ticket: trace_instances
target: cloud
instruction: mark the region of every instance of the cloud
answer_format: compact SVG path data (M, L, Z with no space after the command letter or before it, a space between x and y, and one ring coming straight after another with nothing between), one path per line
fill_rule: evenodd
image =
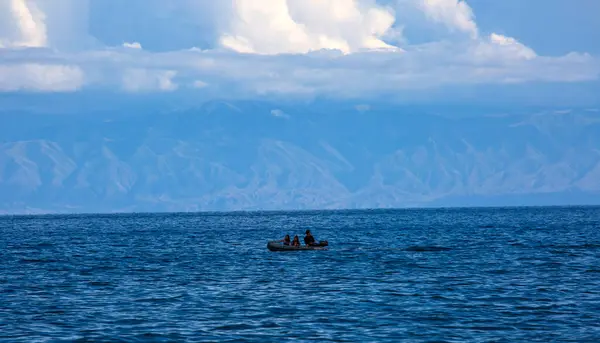
M8 92L21 91L52 92L71 92L79 90L84 85L85 81L84 73L80 67L72 65L58 64L22 63L24 64L10 64L0 65L0 91Z
M168 92L177 90L178 86L172 79L177 75L177 71L171 70L158 70L135 68L131 69L128 69L123 72L122 81L123 89L129 92L165 91Z
M488 37L488 41L482 43L475 53L478 58L489 59L495 58L510 59L525 59L529 60L538 57L534 50L524 45L513 38L498 34L493 33Z
M587 54L573 53L560 57L544 57L512 37L482 31L477 25L473 11L464 0L397 0L402 6L391 7L369 0L237 0L233 1L185 0L174 2L151 0L113 3L115 15L134 16L127 8L133 6L138 17L146 15L155 20L160 13L170 13L173 23L200 22L206 17L213 27L215 45L207 49L190 47L174 51L150 51L146 42L136 38L116 40L114 46L98 46L89 33L89 8L102 0L62 0L51 7L46 0L0 0L0 60L0 91L50 91L69 92L81 89L120 89L126 92L171 92L180 90L236 96L268 95L272 94L312 96L322 94L347 97L415 90L435 89L451 85L510 84L533 82L575 82L596 80L600 74L598 59ZM425 23L447 30L449 37L421 44L407 44L402 32L407 8L420 12ZM146 3L152 14L141 12Z
M237 52L267 54L290 53L302 53L323 49L335 49L348 53L364 49L384 49L395 48L381 39L392 28L395 18L391 10L366 1L348 0L237 0L232 3L231 15L225 30L220 36L220 44Z
M465 33L474 39L478 37L478 28L475 22L473 12L470 6L464 0L411 0L416 1L416 5L423 11L428 18L436 22L444 24L448 29Z
M195 88L204 88L208 86L208 84L200 80L194 80L192 86Z
M36 0L0 0L0 46L9 47L50 47L63 49L88 48L98 46L97 42L88 34L89 0L62 0L58 1Z
M25 0L4 0L0 5L0 19L2 23L2 31L7 32L4 37L0 36L0 47L45 47L47 44L47 32L45 21L45 14L40 10L35 2L29 2Z
M72 65L80 70L73 79L78 87L113 89L117 86L128 92L170 92L182 89L214 94L224 94L228 96L283 95L313 96L318 94L345 97L357 97L409 90L424 90L450 86L486 84L507 84L533 82L575 82L596 80L600 73L598 60L590 55L573 53L562 57L531 56L519 45L509 40L494 44L496 38L480 42L464 42L460 44L449 42L432 43L408 47L404 53L390 52L363 52L350 54L314 52L309 54L287 55L249 55L223 51L193 49L175 52L155 53L138 49L117 48L90 52L64 53L45 49L9 52L0 58L6 64L42 64L50 60L55 65ZM0 78L14 83L19 72L11 72L11 67L0 68ZM33 82L26 89L33 89L38 86L48 89L52 84ZM74 89L62 86L61 90ZM6 73L10 73L9 77L1 77Z
M272 109L270 112L272 116L277 117L283 118L285 119L289 119L290 117L288 114L283 111L279 109Z
M136 49L142 49L142 47L140 43L139 42L135 42L131 43L125 42L124 44L123 42L123 47L127 48Z

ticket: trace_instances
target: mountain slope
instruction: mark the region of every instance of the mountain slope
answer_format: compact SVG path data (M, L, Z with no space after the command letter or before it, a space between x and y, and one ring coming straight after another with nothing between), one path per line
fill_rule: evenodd
M471 203L476 199L513 199L498 202L505 205L520 204L516 199L554 197L556 203L589 202L600 203L600 113L590 111L538 112L531 114L461 116L426 114L410 108L381 105L372 109L335 106L286 105L264 102L243 102L229 103L214 101L193 109L173 111L140 110L135 113L104 112L63 115L25 112L0 113L0 212L25 212L169 211L332 208L391 207L440 205L449 206Z

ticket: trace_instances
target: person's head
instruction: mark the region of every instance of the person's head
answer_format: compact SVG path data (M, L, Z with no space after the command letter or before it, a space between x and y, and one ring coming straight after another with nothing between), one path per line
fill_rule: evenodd
M298 235L295 235L294 239L294 243L295 242L299 241L299 239Z
M288 235L286 235L284 239L286 240L284 241L290 241L290 236Z
M306 235L309 236L311 235L310 229L309 231L308 228L305 232Z

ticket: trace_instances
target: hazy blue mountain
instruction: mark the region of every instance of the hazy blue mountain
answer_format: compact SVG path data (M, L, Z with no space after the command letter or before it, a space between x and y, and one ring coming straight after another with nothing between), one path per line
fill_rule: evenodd
M56 106L3 106L0 124L0 213L65 212L159 211L356 208L423 206L600 204L600 113L595 110L527 110L510 112L456 107L449 108L319 102L307 105L299 102L211 101L195 107L171 104L162 107L143 102L126 106L119 102L112 104L107 99L96 106L76 109L57 102Z

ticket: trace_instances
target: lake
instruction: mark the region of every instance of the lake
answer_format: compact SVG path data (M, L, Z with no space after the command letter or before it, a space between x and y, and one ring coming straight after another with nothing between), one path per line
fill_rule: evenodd
M16 342L70 342L77 341L168 342L172 341L213 342L600 342L600 207L547 208L431 209L289 212L11 216L0 217L0 340ZM266 247L268 240L281 239L287 234L302 237L308 227L317 240L329 240L328 251L269 252Z

